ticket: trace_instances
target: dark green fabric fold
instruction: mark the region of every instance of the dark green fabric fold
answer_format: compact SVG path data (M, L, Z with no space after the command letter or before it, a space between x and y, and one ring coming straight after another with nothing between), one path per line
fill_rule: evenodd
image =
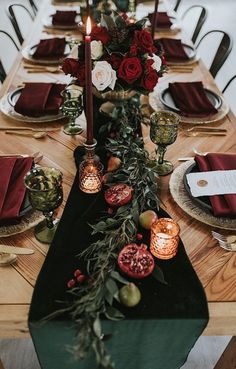
M114 322L104 319L102 323L105 334L112 335L106 342L107 347L112 356L117 369L177 369L183 365L189 352L208 322L208 310L204 291L180 241L178 253L175 258L165 261L157 260L157 263L162 269L168 285L161 284L151 276L139 281L135 281L142 293L142 299L139 305L131 309L119 305L119 309L124 313L126 319L119 322ZM29 317L29 327L42 369L95 369L96 365L94 357L74 362L72 355L67 350L67 346L74 344L75 330L69 316L63 315L54 320L39 325L40 320L47 315L65 306L65 301L69 302L71 297L67 288L67 281L72 277L74 269L79 268L85 272L85 264L75 256L95 239L91 237L91 229L88 224L96 221L107 209L102 193L95 195L87 195L79 191L78 176L77 174L54 239L37 280L32 300ZM162 209L158 215L162 216L168 216ZM146 234L144 242L149 242Z

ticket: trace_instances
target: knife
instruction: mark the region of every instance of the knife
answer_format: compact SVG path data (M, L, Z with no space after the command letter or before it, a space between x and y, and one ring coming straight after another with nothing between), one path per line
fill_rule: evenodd
M0 244L0 253L10 253L26 255L27 254L32 254L35 252L33 251L35 250L26 248L11 246Z

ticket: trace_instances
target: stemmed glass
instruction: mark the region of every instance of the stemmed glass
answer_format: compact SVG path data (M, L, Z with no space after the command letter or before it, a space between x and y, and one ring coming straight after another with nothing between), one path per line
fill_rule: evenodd
M30 202L33 208L37 210L42 211L46 219L40 223L36 226L34 231L36 239L43 243L48 243L49 245L52 241L59 221L59 219L53 219L53 214L55 209L61 205L63 199L62 178L62 173L57 169L49 167L35 167L29 171L24 178L24 182L27 189Z
M82 114L83 108L82 98L82 94L81 90L77 87L75 86L73 87L69 86L69 87L62 91L63 103L60 108L61 111L64 116L69 117L69 122L68 124L64 126L63 132L69 135L77 135L82 133L83 132L83 128L77 123L76 122L76 118L80 116Z
M177 137L178 129L178 125L180 121L180 117L176 113L169 111L161 110L151 114L150 119L150 137L153 143L157 144L158 146L157 152L159 153L159 156L156 168L158 174L161 176L167 175L173 171L173 165L170 161L164 160L164 156L167 149L167 146L174 143Z

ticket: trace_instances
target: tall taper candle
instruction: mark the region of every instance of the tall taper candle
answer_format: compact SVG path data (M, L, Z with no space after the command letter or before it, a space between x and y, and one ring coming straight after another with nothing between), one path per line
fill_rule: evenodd
M153 40L154 40L154 38L156 26L157 21L158 9L159 0L155 0L155 6L153 15L152 22L151 32Z
M86 27L85 46L85 78L86 86L85 84L86 92L86 108L87 130L87 144L93 144L93 105L92 84L92 70L91 49L91 35L90 37L91 29L91 20L89 16L87 19Z

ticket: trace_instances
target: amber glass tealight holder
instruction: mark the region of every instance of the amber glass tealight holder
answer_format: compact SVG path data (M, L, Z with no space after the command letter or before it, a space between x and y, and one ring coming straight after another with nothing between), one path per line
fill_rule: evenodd
M180 230L179 226L176 222L169 218L160 218L151 226L151 233L150 250L152 254L156 257L160 259L168 259L172 258L176 255L178 247L179 239L179 234Z
M95 148L97 144L97 140L93 140L93 144L84 143L85 151L85 159L81 163L79 169L79 186L82 191L89 194L93 194L99 192L102 187L102 182L103 166L100 161L99 157L95 153Z

